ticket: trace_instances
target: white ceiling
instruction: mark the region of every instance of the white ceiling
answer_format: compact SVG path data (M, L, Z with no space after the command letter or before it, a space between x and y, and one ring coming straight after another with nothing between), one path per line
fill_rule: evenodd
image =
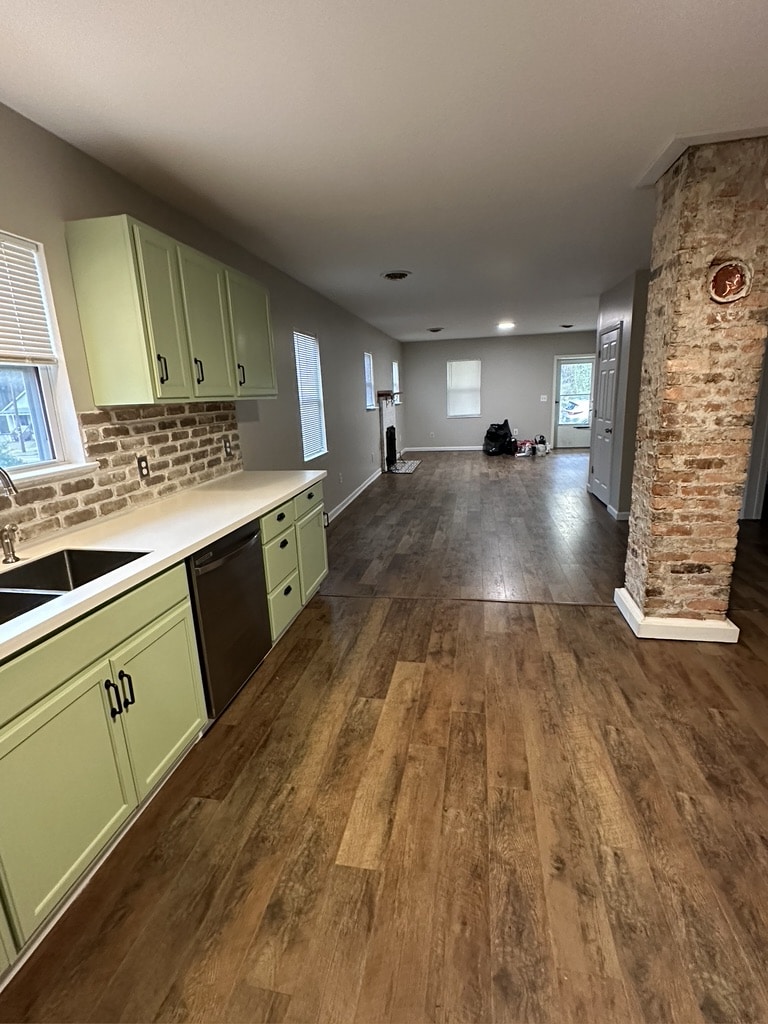
M655 195L639 182L682 148L677 140L768 134L768 4L761 0L294 0L3 0L0 12L0 100L194 215L399 340L431 339L427 327L443 326L441 338L490 337L499 318L514 319L517 333L550 332L563 323L594 327L599 293L648 261ZM414 272L403 284L386 283L379 274L397 268Z

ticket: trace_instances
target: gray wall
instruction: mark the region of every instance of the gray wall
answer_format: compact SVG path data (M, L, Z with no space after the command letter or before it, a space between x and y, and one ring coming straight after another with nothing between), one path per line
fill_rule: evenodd
M329 455L307 465L328 470L326 486L327 507L331 510L373 474L379 464L378 413L364 410L363 351L373 353L376 388L391 388L391 360L399 358L402 366L401 345L205 226L170 206L8 108L0 105L0 229L36 240L44 245L56 312L77 411L90 410L93 402L65 244L64 225L67 220L125 212L260 279L270 291L280 396L275 400L237 403L245 468L299 468L303 467L291 332L296 329L319 336L325 395Z
M641 371L649 275L647 270L639 270L600 296L597 333L622 323L622 327L617 384L611 472L608 506L610 511L621 518L627 518L630 510Z
M403 344L402 389L404 393L403 414L404 439L400 438L400 446L412 449L480 447L488 424L508 418L512 429L518 428L520 438L542 434L551 442L553 415L554 361L558 355L591 354L595 351L595 336L593 331L544 335L467 340L414 342ZM446 364L448 360L479 359L481 363L481 414L479 418L449 419L446 414ZM547 402L541 402L540 395L547 395Z

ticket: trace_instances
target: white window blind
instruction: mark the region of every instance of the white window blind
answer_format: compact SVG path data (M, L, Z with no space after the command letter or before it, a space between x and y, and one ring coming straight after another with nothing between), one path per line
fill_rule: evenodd
M0 232L0 361L36 364L55 364L57 359L53 344L47 304L45 300L38 247L35 243Z
M365 400L367 409L376 409L376 404L374 390L373 365L373 359L371 353L365 352L364 357Z
M394 400L395 404L401 404L400 390L399 361L393 361L392 366L392 388L394 395Z
M294 331L294 345L304 459L308 461L327 452L319 345L315 337Z
M479 417L481 413L481 364L480 360L447 361L447 417Z

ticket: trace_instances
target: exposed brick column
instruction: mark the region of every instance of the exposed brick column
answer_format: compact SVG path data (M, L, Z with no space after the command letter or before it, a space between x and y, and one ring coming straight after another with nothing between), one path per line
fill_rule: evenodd
M768 323L768 137L689 148L657 184L657 212L653 244L626 572L626 590L644 616L723 620L727 610L740 511L751 443L754 410ZM729 304L717 304L707 292L710 268L732 259L744 261L755 271L749 295Z

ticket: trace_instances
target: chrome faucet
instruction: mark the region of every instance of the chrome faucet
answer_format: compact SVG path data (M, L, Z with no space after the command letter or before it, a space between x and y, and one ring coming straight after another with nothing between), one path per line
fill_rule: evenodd
M12 494L18 494L18 490L8 472L0 465L0 485L6 497Z
M4 556L2 560L3 564L12 564L21 560L15 553L15 539L18 532L18 528L16 524L6 524L0 531L0 541Z

